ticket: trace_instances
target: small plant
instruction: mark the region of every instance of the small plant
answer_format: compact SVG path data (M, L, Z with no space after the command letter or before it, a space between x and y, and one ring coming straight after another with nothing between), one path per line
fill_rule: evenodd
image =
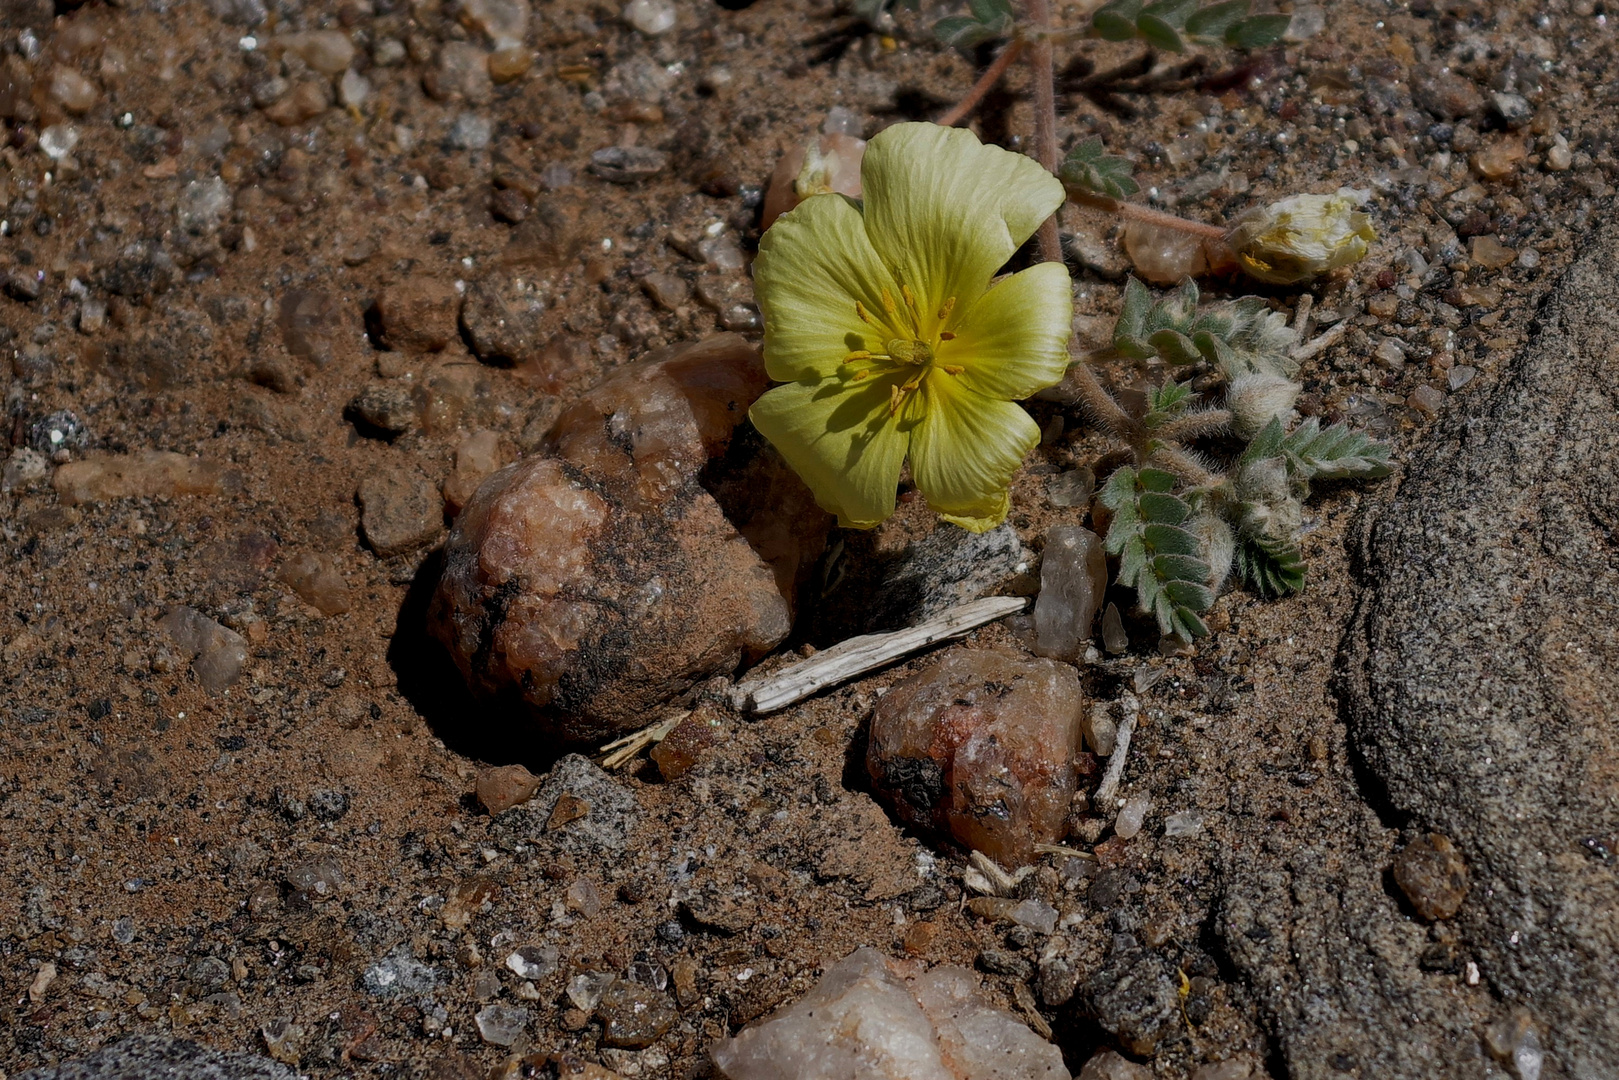
M1289 25L1290 16L1278 14L1250 15L1250 0L1228 0L1200 7L1197 0L1158 0L1149 4L1142 0L1111 0L1092 15L1092 25L1099 36L1110 41L1126 41L1138 38L1159 49L1171 52L1184 52L1187 39L1203 45L1224 45L1245 49L1261 48L1279 41Z

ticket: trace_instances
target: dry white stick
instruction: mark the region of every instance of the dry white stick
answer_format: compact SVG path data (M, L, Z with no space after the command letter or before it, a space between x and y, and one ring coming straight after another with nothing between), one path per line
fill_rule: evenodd
M1104 815L1109 815L1116 809L1113 805L1121 779L1138 715L1138 708L1127 707L1119 724L1115 740L1115 746L1106 771L1092 801L1093 807Z
M684 719L691 714L689 710L675 714L606 745L601 748L602 752L615 751L601 761L602 768L612 769L630 760L646 747L661 741Z
M740 710L764 713L778 710L832 686L874 670L944 640L959 637L982 625L1023 610L1027 605L1026 597L989 597L961 605L913 627L889 633L858 636L842 642L773 675L743 680L730 690L732 703Z
M1331 347L1344 337L1349 328L1349 320L1345 319L1308 342L1292 348L1290 355L1296 361L1302 362L1310 359Z
M1295 348L1304 343L1306 334L1309 328L1309 320L1314 304L1314 296L1309 293L1303 293L1297 300L1294 313L1293 326Z

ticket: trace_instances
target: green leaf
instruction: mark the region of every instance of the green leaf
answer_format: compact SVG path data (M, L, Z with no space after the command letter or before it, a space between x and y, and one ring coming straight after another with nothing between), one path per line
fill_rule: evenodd
M1247 49L1261 48L1280 41L1290 25L1291 17L1283 14L1254 15L1237 23L1228 29L1225 34L1226 43L1236 48Z
M1244 581L1263 597L1272 598L1297 592L1302 589L1305 579L1306 567L1296 543L1269 543L1253 537L1239 543L1235 560L1236 569Z
M1009 19L1013 18L1013 12L1008 0L969 0L969 7L974 18L978 21L987 25L995 24L1004 19Z
M1191 339L1173 329L1165 329L1153 334L1148 340L1161 358L1167 363L1174 366L1181 366L1195 363L1203 359L1202 354Z
M1116 41L1126 41L1134 39L1137 33L1135 21L1143 6L1142 0L1113 0L1094 13L1092 17L1092 25L1098 35L1107 40Z
M1182 413L1192 396L1192 391L1187 385L1173 382L1168 382L1154 389L1148 394L1148 403L1149 415L1158 414L1164 421Z
M1283 425L1280 417L1274 416L1250 443L1241 456L1238 463L1239 469L1259 461L1278 456L1282 453L1285 440ZM1305 426L1309 426L1314 421L1308 421Z
M1208 40L1220 40L1229 29L1247 15L1250 5L1249 0L1227 0L1200 9L1190 16L1185 23L1185 31L1191 37Z
M1119 555L1118 583L1135 589L1140 608L1154 615L1163 634L1181 633L1189 638L1208 634L1198 614L1213 603L1213 595L1207 584L1213 577L1199 536L1179 526L1191 516L1191 507L1172 491L1176 478L1162 470L1122 467L1112 474L1103 488L1102 501L1115 511L1105 541L1106 550Z
M1176 29L1182 28L1197 8L1198 0L1156 0L1143 8L1142 15L1155 18Z
M949 47L961 49L970 49L999 36L994 32L975 19L965 16L951 16L940 20L933 26L933 32L937 40Z
M1290 470L1306 480L1321 479L1370 478L1388 475L1390 446L1340 423L1320 431L1317 419L1312 417L1304 422L1280 444L1278 450L1286 456Z
M1120 200L1139 191L1139 186L1131 175L1132 167L1128 159L1104 153L1101 137L1091 136L1082 141L1069 151L1058 170L1059 177L1068 185L1099 193Z
M1115 328L1115 344L1120 337L1139 338L1145 337L1146 318L1153 307L1152 294L1144 284L1132 276L1127 283L1119 316Z
M1145 14L1138 18L1136 25L1140 37L1154 47L1163 51L1178 53L1184 51L1184 45L1175 27L1157 16Z

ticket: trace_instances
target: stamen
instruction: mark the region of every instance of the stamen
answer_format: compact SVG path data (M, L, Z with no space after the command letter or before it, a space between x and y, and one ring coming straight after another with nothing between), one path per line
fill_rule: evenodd
M964 372L965 368L958 365L940 365L942 370L948 374L954 376L959 376Z
M896 415L900 407L903 400L904 393L898 385L891 385L890 390L890 402L889 406L891 416Z
M844 363L848 363L852 361L873 359L873 355L870 351L864 350L856 350L847 354L844 358Z
M938 319L942 322L948 319L957 301L956 297L953 296L948 298L938 313Z
M872 369L863 369L852 373L851 380L857 382L862 381L869 377L872 373Z
M869 325L873 323L867 310L861 302L857 300L855 303L856 314L861 321Z
M886 313L893 316L897 311L897 306L890 291L886 288L883 288L881 296L881 301Z

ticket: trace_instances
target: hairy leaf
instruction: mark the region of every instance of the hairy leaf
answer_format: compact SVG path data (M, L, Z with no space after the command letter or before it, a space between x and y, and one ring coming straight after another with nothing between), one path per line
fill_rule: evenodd
M1119 200L1139 191L1139 186L1131 174L1131 165L1127 158L1105 154L1101 137L1091 136L1082 141L1069 151L1058 170L1059 177L1067 184Z
M1250 17L1239 22L1226 31L1225 38L1227 44L1243 49L1253 49L1265 47L1281 40L1291 22L1290 15L1268 14Z
M1208 41L1219 41L1235 25L1247 15L1250 7L1249 0L1227 0L1198 10L1188 18L1185 27L1186 33L1193 38Z
M1302 588L1305 580L1306 568L1297 543L1274 543L1248 537L1239 544L1235 559L1236 568L1241 578L1263 597L1272 598L1296 592Z
M1182 365L1205 359L1229 379L1252 371L1292 378L1299 367L1289 353L1294 340L1283 313L1272 311L1262 298L1250 297L1197 309L1201 293L1190 279L1155 303L1147 287L1132 277L1126 287L1125 301L1114 331L1114 347L1121 355L1133 359L1148 359L1157 356L1172 364ZM1159 336L1170 330L1176 336Z
M1142 610L1153 613L1163 634L1177 633L1189 638L1206 635L1207 629L1198 615L1214 602L1208 584L1213 576L1197 536L1181 526L1191 515L1191 506L1171 492L1175 477L1161 470L1124 467L1115 471L1103 488L1102 501L1114 511L1105 542L1108 552L1120 555L1118 583L1135 589Z
M1311 417L1282 441L1279 449L1287 458L1291 468L1306 480L1380 477L1388 475L1390 447L1340 423L1321 430L1316 418Z

